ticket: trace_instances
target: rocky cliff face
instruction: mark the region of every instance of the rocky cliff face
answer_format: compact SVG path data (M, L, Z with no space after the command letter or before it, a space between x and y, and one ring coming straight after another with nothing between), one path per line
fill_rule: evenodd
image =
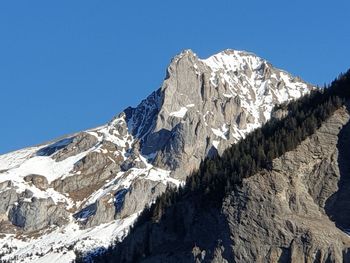
M307 93L311 87L286 73L272 67L268 62L249 53L231 50L227 50L204 60L199 59L192 51L187 50L173 59L167 71L167 75L162 87L148 98L135 109L127 109L127 120L131 133L140 140L142 154L152 156L151 162L155 165L172 171L173 177L182 179L194 169L204 157L210 154L221 153L225 148L241 139L245 134L264 123L271 117L271 112L274 105L297 98Z
M221 208L205 209L192 200L185 200L169 209L181 209L175 213L167 211L180 218L169 218L166 213L159 223L139 225L124 241L120 246L118 259L122 262L135 262L131 255L134 248L143 248L147 244L147 257L138 257L136 262L296 262L350 262L350 238L348 232L348 208L342 205L349 203L350 196L344 193L349 186L348 173L350 166L348 151L350 131L350 116L348 110L341 108L334 113L314 134L305 140L295 149L274 160L270 171L262 171L246 179L224 198ZM147 241L143 240L146 235Z
M301 144L295 151L289 152L280 158L275 160L272 172L263 172L245 180L243 186L226 198L223 209L227 219L231 235L231 248L236 262L350 262L350 255L348 251L350 244L350 238L343 230L349 226L345 223L343 217L347 217L346 206L341 207L335 200L341 193L344 198L342 204L349 202L349 195L345 196L341 189L348 187L347 179L350 162L344 163L344 158L348 159L349 155L345 154L344 149L348 143L348 138L350 134L349 113L343 108L334 114L315 134Z
M295 99L307 93L312 87L287 73L275 68L265 60L246 52L227 50L204 60L199 58L190 50L186 50L174 58L169 65L166 77L161 87L134 108L128 108L104 126L81 132L47 144L28 148L0 156L0 197L2 201L0 205L0 232L4 234L0 240L5 259L26 258L29 250L33 251L33 255L26 260L33 261L54 255L64 262L71 260L75 256L71 249L84 250L107 245L114 239L123 237L126 230L146 204L150 204L161 193L165 190L168 184L178 186L192 170L196 169L202 159L209 155L222 153L224 149L241 139L248 133L270 119L274 105ZM328 197L320 191L313 194Z

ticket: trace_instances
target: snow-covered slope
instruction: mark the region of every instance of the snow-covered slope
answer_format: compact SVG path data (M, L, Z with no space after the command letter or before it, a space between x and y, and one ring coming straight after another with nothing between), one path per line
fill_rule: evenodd
M19 260L26 262L67 262L75 257L74 251L82 252L108 246L115 238L122 238L145 205L150 203L169 186L176 187L182 183L190 171L197 168L201 160L208 155L220 153L231 144L236 142L252 130L260 126L270 118L274 105L295 99L307 93L312 87L287 73L275 68L266 61L250 53L232 50L226 50L207 59L199 59L191 50L186 50L174 58L168 68L167 75L161 88L154 92L135 108L128 108L104 126L78 133L50 143L17 151L0 156L0 247L1 259L12 261Z
M222 94L226 97L234 97L238 95L241 99L243 107L254 117L256 121L255 125L257 125L261 112L266 121L270 118L270 114L274 105L274 101L281 102L299 98L308 91L307 85L284 71L280 71L274 72L272 66L265 60L250 53L239 51L229 50L231 51L222 52L202 61L210 67L212 71L212 76L210 80L213 85L218 86L218 82L228 85L228 93ZM244 71L247 74L237 74ZM237 84L241 87L237 90Z

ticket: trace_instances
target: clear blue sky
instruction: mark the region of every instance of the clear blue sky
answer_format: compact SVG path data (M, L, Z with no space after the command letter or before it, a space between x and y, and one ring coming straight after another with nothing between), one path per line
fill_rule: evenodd
M1 121L0 132L0 153L39 143L66 134L103 124L129 105L135 105L152 91L160 86L165 74L165 70L172 56L189 47L203 58L227 48L247 50L267 59L273 64L303 78L307 81L320 85L331 80L350 66L350 1L313 1L307 0L286 1L276 0L260 1L208 0L194 1L190 0L166 1L115 1L66 0L54 1L0 1L0 89L1 93L0 112Z

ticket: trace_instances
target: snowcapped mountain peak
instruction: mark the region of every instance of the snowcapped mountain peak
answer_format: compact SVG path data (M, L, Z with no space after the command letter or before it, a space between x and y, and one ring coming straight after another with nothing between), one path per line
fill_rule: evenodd
M179 186L190 172L197 169L202 159L208 156L221 153L228 147L270 119L274 105L298 98L308 93L312 86L273 66L265 60L245 51L225 50L206 59L200 58L190 49L183 51L172 59L162 86L151 94L136 107L129 107L115 117L106 125L85 131L42 145L21 150L0 156L0 222L0 232L5 233L5 237L0 238L0 252L5 254L4 259L12 260L16 257L28 262L36 262L53 255L64 255L60 262L66 262L75 257L70 247L81 251L106 246L117 238L122 238L145 205L152 203L158 195L165 191L168 185ZM34 255L28 256L28 251L32 251ZM34 232L37 238L31 237ZM104 235L96 235L98 231Z
M220 153L229 145L241 139L247 133L269 120L274 105L295 99L309 92L312 86L273 66L265 60L249 52L229 49L202 60L191 50L184 50L172 60L168 68L167 75L161 88L146 99L136 108L128 110L127 122L133 124L136 128L141 147L141 152L146 155L152 155L154 164L166 167L170 170L174 170L173 174L187 174L195 167L185 165L186 169L182 170L178 167L184 167L184 161L189 162L181 156L174 158L173 152L181 153L185 152L187 156L205 156L214 149ZM183 143L188 140L204 142L199 154L197 153L199 146L195 148ZM198 163L201 157L194 157L193 163ZM186 139L175 136L179 131Z
M252 53L230 49L227 49L206 59L201 60L213 70L216 71L220 69L224 69L227 71L231 71L244 70L245 67L249 67L250 69L255 70L260 67L262 63L266 63L266 61Z

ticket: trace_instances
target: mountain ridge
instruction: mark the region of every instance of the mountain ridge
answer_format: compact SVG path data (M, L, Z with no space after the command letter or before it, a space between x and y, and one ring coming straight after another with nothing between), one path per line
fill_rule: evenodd
M124 237L128 227L135 219L144 206L153 202L157 196L166 190L168 184L175 186L182 184L189 173L198 167L202 159L209 155L221 154L227 147L243 138L251 131L265 123L269 118L274 106L299 97L309 92L313 86L300 81L288 74L272 67L268 62L254 55L231 50L219 53L207 59L207 64L193 53L187 50L175 57L169 65L163 85L135 107L128 108L105 125L77 133L49 144L27 148L0 156L0 196L6 200L0 208L0 212L2 220L0 228L5 237L0 240L2 246L12 242L17 248L2 249L6 259L17 257L24 259L30 249L39 253L42 257L32 255L31 261L47 259L55 255L62 255L62 261L69 261L75 257L73 251L66 248L73 246L75 250L84 251L101 245L105 246L115 239ZM104 238L95 231L104 231L109 232ZM44 245L50 239L53 245L49 247ZM32 245L22 239L31 240ZM33 232L38 238L33 239ZM61 251L67 252L63 257Z
M350 132L349 97L350 71L333 82L330 88L317 92L284 106L289 110L289 114L279 121L271 121L261 129L256 130L238 144L232 146L220 157L206 159L197 171L188 178L185 186L176 191L168 191L158 198L155 204L144 210L128 236L121 242L111 247L100 256L91 257L94 262L350 262L350 246L348 212L349 197L347 193L350 184L348 178L349 164L348 147ZM248 156L253 158L248 164L250 170L246 173ZM278 147L270 146L272 141L278 143ZM251 168L255 160L258 169Z

